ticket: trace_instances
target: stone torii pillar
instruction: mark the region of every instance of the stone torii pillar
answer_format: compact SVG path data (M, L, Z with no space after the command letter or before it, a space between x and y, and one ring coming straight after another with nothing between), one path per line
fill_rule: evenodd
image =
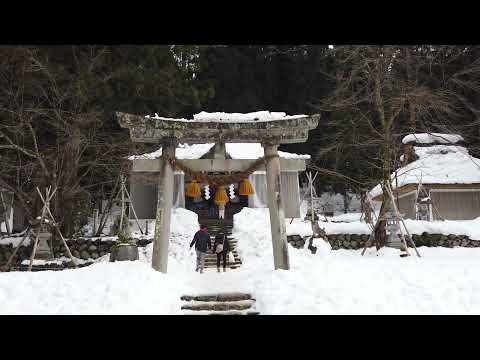
M162 150L161 169L158 184L158 192L156 216L155 230L153 244L152 267L156 270L167 274L168 254L170 231L171 210L173 201L174 179L174 168L168 160L175 157L176 142L175 139L163 140Z
M277 269L289 270L290 267L289 262L288 245L286 231L285 217L283 207L281 194L280 171L280 161L278 153L278 144L263 144L266 161L266 174L268 201L271 229L274 264L274 268Z

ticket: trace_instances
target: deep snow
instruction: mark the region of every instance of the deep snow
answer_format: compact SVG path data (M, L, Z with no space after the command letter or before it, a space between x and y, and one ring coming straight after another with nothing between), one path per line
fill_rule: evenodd
M173 212L168 274L158 273L150 268L152 244L140 252L140 261L109 263L107 256L88 267L75 270L36 272L32 273L20 272L0 273L0 314L180 314L180 296L186 294L201 294L223 291L250 291L257 301L255 309L263 314L480 314L480 248L419 248L423 258L414 257L400 258L398 250L384 248L378 253L372 248L362 258L360 251L346 250L332 251L329 245L321 240L315 241L320 250L314 256L306 249L299 250L289 247L291 271L273 270L272 250L268 212L263 209L245 209L235 216L234 235L238 240L238 250L244 263L240 269L221 273L209 270L202 274L194 273L195 254L188 246L196 227L196 215L184 209Z

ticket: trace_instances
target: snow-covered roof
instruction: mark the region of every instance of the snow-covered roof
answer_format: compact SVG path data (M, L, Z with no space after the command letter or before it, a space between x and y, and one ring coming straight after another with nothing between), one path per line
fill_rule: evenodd
M414 142L420 144L431 144L435 143L442 144L455 144L465 140L462 136L454 134L429 133L417 133L415 134L410 134L404 137L402 141L403 144Z
M225 143L227 154L233 159L257 159L264 156L264 150L260 143ZM180 144L176 149L175 157L179 159L198 159L210 151L215 144L213 143L208 143L204 144L194 144L190 145L186 144ZM140 155L129 156L129 160L142 159L156 159L161 157L162 153L162 148L160 147L157 151ZM306 154L298 154L278 151L280 157L286 159L310 159L310 155Z
M157 113L153 116L147 115L144 117L149 118L163 120L169 120L191 122L258 122L293 119L307 117L307 115L288 115L284 112L259 111L250 113L231 113L219 112L209 113L203 111L194 115L192 119L187 119L181 118L177 119L164 117L160 117Z
M421 182L423 184L476 184L480 183L480 159L472 157L466 148L461 146L437 145L426 147L414 147L415 153L419 159L397 170L397 180L392 172L392 186L395 190L398 181L398 188L410 184L417 184ZM382 194L380 183L370 191L370 196L373 198Z

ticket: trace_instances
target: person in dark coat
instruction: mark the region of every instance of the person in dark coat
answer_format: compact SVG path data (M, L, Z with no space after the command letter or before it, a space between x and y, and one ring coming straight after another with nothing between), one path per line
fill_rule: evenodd
M216 213L217 213L216 209L216 205L214 199L216 191L216 189L212 188L210 188L210 197L207 202L208 214L208 218L213 219L214 219L217 217Z
M217 271L220 272L220 261L223 260L223 271L226 272L227 255L230 251L230 245L227 237L223 231L219 231L215 237L213 248L213 254L214 252L217 256Z
M195 243L195 248L197 256L197 262L196 271L202 273L203 273L204 265L207 251L211 249L211 243L210 236L205 225L201 225L200 230L196 232L192 241L190 244L190 249Z

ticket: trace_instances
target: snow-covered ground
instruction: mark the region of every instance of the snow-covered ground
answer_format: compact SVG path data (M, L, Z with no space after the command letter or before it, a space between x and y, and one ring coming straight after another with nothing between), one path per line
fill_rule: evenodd
M422 258L414 257L400 258L398 250L383 249L378 253L372 248L363 258L358 250L331 250L329 245L321 240L317 240L318 251L314 256L306 249L297 250L289 247L291 271L273 270L273 262L269 218L266 209L245 209L235 216L234 235L238 240L238 250L243 262L241 269L224 273L208 270L203 274L194 272L195 254L188 246L197 227L196 214L180 208L172 214L172 233L170 247L168 275L157 272L150 268L152 244L140 251L140 261L109 263L107 256L88 267L74 270L37 272L33 273L20 272L0 273L0 314L180 314L180 296L186 294L201 294L225 291L249 291L257 301L255 309L263 314L480 314L480 248L419 248ZM295 231L295 227L302 227L301 221L295 220L292 225L287 224L287 232Z

